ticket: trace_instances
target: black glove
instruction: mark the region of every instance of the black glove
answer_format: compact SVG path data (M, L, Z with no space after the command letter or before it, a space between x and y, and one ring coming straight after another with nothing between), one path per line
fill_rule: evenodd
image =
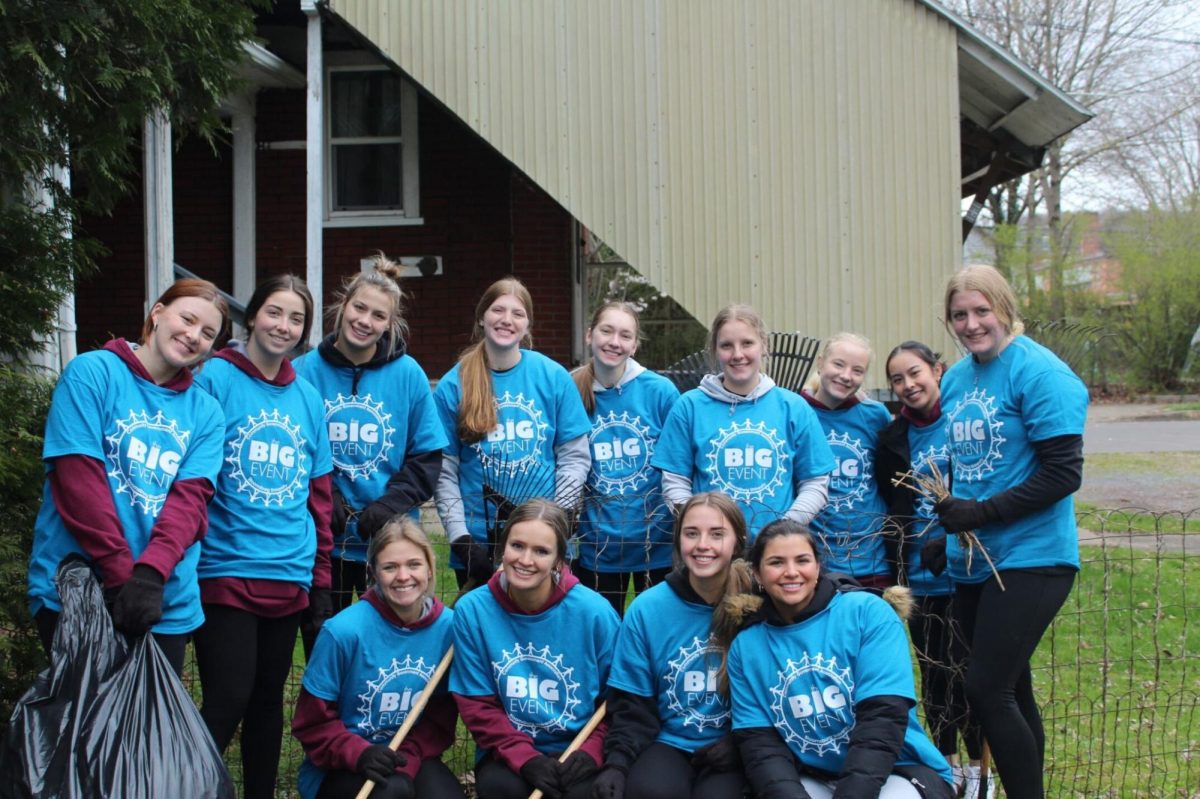
M143 635L162 618L164 579L157 571L148 565L140 564L134 566L131 578L120 589L112 606L111 613L114 625L119 630L129 636L138 637Z
M345 533L349 515L349 509L344 498L336 486L332 486L332 505L330 523L332 532L335 539L342 537Z
M560 772L559 779L564 791L569 789L576 784L585 780L597 772L599 767L593 758L588 754L580 750L576 750L559 766Z
M626 774L622 768L607 766L601 770L592 784L590 799L623 799L625 794Z
M920 565L936 576L940 576L944 571L947 565L946 548L946 536L939 536L928 540L922 545L919 557Z
M368 541L391 520L395 517L407 512L410 508L395 507L384 498L380 498L366 507L359 515L357 523L357 535L364 541Z
M997 520L998 516L988 501L979 502L973 499L965 499L952 496L948 496L935 504L934 509L942 526L951 533L957 533L976 530L988 522Z
M521 767L521 778L551 799L557 799L563 794L559 779L558 761L546 755L539 755Z
M309 592L309 605L301 614L301 627L305 635L315 637L323 625L333 614L333 608L332 597L330 589L312 587Z
M396 769L405 765L408 761L403 755L391 749L386 744L375 744L370 746L361 753L355 765L355 772L376 783L385 783L391 775L395 773Z
M494 572L494 566L488 554L488 550L486 546L477 542L468 536L463 536L450 543L451 552L463 563L468 575L468 579L478 585L486 584Z
M739 760L737 748L731 735L727 735L695 751L691 761L692 771L698 776L704 773L726 772L736 770L739 766Z

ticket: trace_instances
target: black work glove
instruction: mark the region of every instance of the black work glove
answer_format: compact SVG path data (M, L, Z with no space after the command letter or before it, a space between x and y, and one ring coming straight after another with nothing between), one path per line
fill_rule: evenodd
M111 608L111 613L114 625L117 629L131 637L140 637L162 618L164 579L157 571L148 565L139 564L134 566L131 578L121 587Z
M693 773L699 776L705 773L711 773L732 771L738 768L739 760L737 748L732 735L725 735L719 739L695 751L692 757L691 764Z
M601 770L592 784L589 799L623 799L625 794L626 774L624 769L613 766L606 766Z
M450 543L451 552L463 563L468 575L468 579L478 585L486 584L494 572L494 566L488 553L488 548L468 536L463 536Z
M400 506L389 501L385 495L368 505L358 516L357 529L357 535L363 540L369 542L373 536L395 517L407 512L410 508Z
M919 556L920 565L936 576L940 576L944 571L947 565L946 546L946 536L940 536L928 540L922 545Z
M520 770L520 776L532 787L542 791L544 795L550 799L558 799L562 793L560 782L560 772L559 763L554 759L545 755L538 755L526 763Z
M306 609L301 613L301 627L305 635L315 638L323 625L333 614L333 603L330 589L312 587L309 592L309 603Z
M999 518L988 500L982 502L972 499L965 499L952 496L948 496L935 504L934 509L942 526L951 533L957 533L976 530L988 522L995 521Z
M332 486L332 505L330 521L331 530L335 539L341 538L345 533L347 524L349 517L349 508L344 498L336 486Z
M599 767L593 758L588 754L578 749L570 755L559 766L559 777L561 785L564 791L569 789L576 784L585 780L597 772Z
M385 783L397 768L404 766L408 761L405 757L384 744L375 744L370 746L361 753L355 765L355 772L376 783Z

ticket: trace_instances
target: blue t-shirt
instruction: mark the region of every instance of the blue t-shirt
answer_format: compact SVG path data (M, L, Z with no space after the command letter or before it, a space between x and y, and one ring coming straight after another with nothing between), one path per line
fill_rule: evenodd
M134 374L115 352L103 350L82 354L68 364L55 389L47 421L43 452L49 472L52 458L81 454L104 464L114 506L135 561L148 544L153 526L175 480L203 478L216 485L221 464L223 427L220 406L206 393L193 387L180 392L159 386ZM43 606L57 612L62 610L54 581L58 565L70 553L84 553L55 508L47 479L37 520L28 574L31 609L36 614ZM163 619L152 628L161 634L182 634L196 629L203 621L196 572L200 543L188 547L164 586Z
M653 698L657 701L660 730L656 740L689 753L720 738L730 730L730 708L728 700L717 690L716 678L720 663L720 653L711 643L709 633L713 610L711 606L685 601L665 581L638 595L626 613L616 645L609 685L634 695Z
M939 521L934 509L934 500L920 493L914 493L912 525L906 535L905 552L907 583L915 596L941 596L953 593L953 584L948 573L944 572L937 577L919 563L921 549L929 540L947 536ZM909 424L907 436L910 455L910 470L915 474L932 477L935 465L943 480L949 482L949 452L945 435L945 428L939 421L922 427Z
M961 498L987 499L1024 482L1039 466L1032 443L1063 435L1083 435L1086 418L1088 391L1080 379L1051 351L1024 336L1018 336L994 359L982 365L972 357L963 358L948 370L942 382L943 423L950 446L952 494ZM1009 523L993 522L976 531L997 569L1063 566L1079 568L1079 559L1073 500L1069 495L1048 507ZM979 583L992 575L981 553L975 553L968 568L966 552L959 544L956 536L949 536L947 549L948 569L954 582Z
M715 490L729 495L743 509L751 541L765 524L782 517L795 499L797 486L803 481L832 472L835 463L814 412L802 398L787 389L773 387L757 399L731 404L711 397L698 388L685 393L670 412L651 463L663 471L691 477L693 494Z
M855 724L855 705L876 696L898 696L912 701L898 765L923 765L936 771L947 783L951 782L950 766L925 734L917 719L912 664L904 625L886 601L864 590L835 594L828 606L808 619L784 627L761 623L740 632L730 648L728 663L734 729L773 727L802 765L836 776L842 772Z
M623 572L663 568L671 565L672 516L661 493L661 473L650 464L663 423L680 393L669 380L651 371L644 371L624 385L595 393L596 408L591 417L591 468L588 479L588 494L579 523L579 562L587 569L600 572Z
M606 688L619 619L609 603L594 591L576 583L563 599L538 615L508 613L493 596L489 584L465 594L456 605L453 629L456 656L451 667L450 690L463 696L496 696L514 728L529 735L538 751L548 755L562 752L589 720Z
M302 685L312 696L336 704L345 729L374 744L387 744L405 720L409 711L427 685L452 640L452 610L444 609L430 625L416 629L399 627L386 619L368 601L358 601L323 624L303 677ZM299 770L299 788L303 799L314 799L327 771L316 766L306 757ZM444 682L437 694L447 692Z
M388 480L401 470L407 456L442 450L448 442L435 408L427 376L417 362L406 354L382 364L358 369L331 363L315 349L294 361L296 372L313 385L323 399L326 424L334 468L333 483L352 510L361 511L385 493ZM351 518L335 542L332 557L365 563L367 543L357 536L356 519Z
M457 435L457 418L461 397L459 365L455 365L439 382L434 393L435 404L449 444L445 451L459 459L459 483L466 525L473 539L486 544L488 522L495 519L496 507L484 501L484 482L516 505L529 498L554 496L556 463L555 448L588 433L591 426L577 389L565 369L542 354L529 350L521 350L521 360L509 370L490 372L497 405L498 425L476 444L464 444ZM451 567L462 568L463 564L452 554Z
M233 577L290 582L309 590L317 548L315 521L308 510L309 482L333 471L321 400L315 389L300 377L282 387L251 376L226 359L214 358L208 363L196 383L215 398L224 410L225 459L209 511L209 530L203 544L198 571L201 579Z
M892 419L884 405L867 399L844 409L813 408L833 454L836 465L830 475L828 504L810 523L822 547L822 565L828 571L863 576L888 573L882 530L886 517L886 504L878 489L874 462L880 433Z

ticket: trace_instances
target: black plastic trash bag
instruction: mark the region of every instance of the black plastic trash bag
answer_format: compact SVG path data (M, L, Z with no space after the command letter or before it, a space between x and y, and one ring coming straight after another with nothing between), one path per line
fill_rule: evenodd
M114 630L100 588L86 562L69 559L60 567L56 582L63 606L52 647L51 666L39 675L14 710L0 754L0 797L26 799L105 797L128 799L236 799L232 781L195 705L151 635L145 635L130 648Z

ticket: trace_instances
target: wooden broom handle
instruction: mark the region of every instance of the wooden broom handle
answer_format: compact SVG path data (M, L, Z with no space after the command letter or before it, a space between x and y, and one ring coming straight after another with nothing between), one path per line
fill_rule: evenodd
M558 758L558 762L562 763L566 761L572 753L578 750L603 720L606 714L606 701L600 705L584 727L576 736L568 747ZM536 789L530 794L529 799L543 799L543 793L540 789Z

